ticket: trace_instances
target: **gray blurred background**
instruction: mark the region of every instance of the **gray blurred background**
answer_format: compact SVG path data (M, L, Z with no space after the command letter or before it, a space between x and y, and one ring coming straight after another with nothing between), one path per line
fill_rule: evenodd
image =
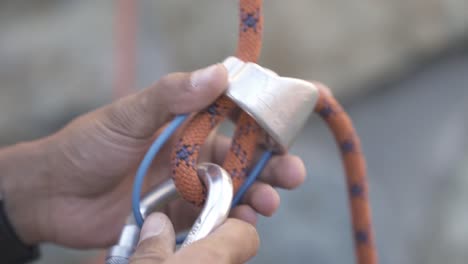
M265 45L260 63L284 75L323 82L329 85L348 110L360 135L368 161L372 208L381 263L468 263L468 121L468 2L464 0L363 0L359 1L313 0L265 1ZM0 0L0 146L37 138L58 130L75 116L112 101L112 90L115 67L115 25L116 1L69 0L17 1ZM306 183L295 192L281 192L282 206L273 218L262 218L258 226L262 241L260 252L250 263L354 263L350 226L342 169L333 140L321 121L313 117L290 152L303 156L309 173ZM237 1L190 1L178 0L156 1L142 0L138 2L137 65L136 87L144 88L168 72L193 70L222 60L234 51L237 34ZM85 263L96 251L76 251L45 244L42 260L35 263Z

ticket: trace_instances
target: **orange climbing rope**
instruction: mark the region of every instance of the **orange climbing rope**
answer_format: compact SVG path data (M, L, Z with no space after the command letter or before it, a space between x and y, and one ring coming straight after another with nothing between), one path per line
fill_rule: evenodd
M320 96L317 104L315 110L327 124L333 134L341 153L344 166L348 190L350 204L352 224L357 261L360 264L373 264L377 263L377 254L375 246L374 235L372 227L371 212L369 202L368 186L366 174L366 165L360 144L360 141L356 133L349 117L333 96L329 93L327 89L319 85Z
M362 264L377 264L377 255L371 221L371 214L368 199L368 190L365 160L361 149L359 140L355 132L350 119L336 100L325 88L319 85L320 96L315 110L326 122L333 133L342 155L347 182L351 211L352 225L354 234L357 263ZM213 129L238 108L233 101L222 95L217 101L191 119L183 134L177 141L171 154L172 166L172 176L178 190L183 198L192 203L199 206L203 204L206 194L205 188L198 178L196 171L196 165L200 149ZM257 145L264 135L263 131L248 114L241 112L237 124L231 147L222 166L229 172L233 179L235 191L241 186L252 163ZM260 54L262 39L263 20L261 0L240 0L240 11L239 38L236 56L244 61L256 62Z
M238 109L234 102L225 96L221 96L218 100L206 109L198 114L192 119L184 132L183 136L178 140L171 157L173 169L173 176L175 183L183 198L197 205L203 204L205 193L204 187L198 179L195 166L201 146L203 145L207 137L214 128L235 110ZM232 175L235 192L239 188L246 176L248 168L251 164L253 160L253 155L256 149L259 136L263 135L260 128L252 118L246 113L242 112L239 117L230 150L227 155L223 167ZM240 0L240 13L239 38L236 56L245 61L257 62L260 53L262 40L263 18L261 12L262 0ZM179 153L188 153L192 153L189 158L188 162L181 162Z

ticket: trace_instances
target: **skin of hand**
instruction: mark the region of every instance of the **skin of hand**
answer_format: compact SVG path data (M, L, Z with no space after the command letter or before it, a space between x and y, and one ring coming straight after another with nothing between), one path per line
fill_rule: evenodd
M77 118L60 131L46 138L20 144L0 150L0 190L7 214L20 238L27 244L50 242L74 248L96 248L107 247L115 243L126 217L131 212L130 197L135 171L147 150L157 135L157 131L177 114L199 111L221 96L227 87L227 71L220 63L191 73L171 73L148 88ZM279 205L279 196L274 187L290 189L299 186L305 179L305 169L301 160L293 155L274 156L257 181L244 196L243 204L233 209L231 216L255 223L258 213L268 217L275 212ZM156 158L146 180L143 192L168 178L170 174L170 150L173 144L169 142ZM190 227L199 211L183 200L170 203L164 211L173 222L177 230ZM200 159L221 163L229 148L230 140L222 136L211 136L204 147Z
M153 213L147 219L143 225L138 245L134 254L130 260L130 264L181 264L186 263L215 264L238 264L245 263L257 253L259 246L259 238L255 228L251 224L235 219L230 218L205 238L195 242L187 247L182 248L175 252L175 236L173 227L167 216L161 213Z

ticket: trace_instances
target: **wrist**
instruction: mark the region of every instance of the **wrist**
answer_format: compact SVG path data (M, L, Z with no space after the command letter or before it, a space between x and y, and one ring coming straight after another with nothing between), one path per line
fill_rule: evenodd
M21 143L0 150L0 194L4 204L4 209L7 217L15 232L20 240L27 245L33 245L43 241L42 237L41 218L47 217L47 210L44 210L47 203L46 201L49 194L48 166L47 157L43 141L34 141L32 142Z

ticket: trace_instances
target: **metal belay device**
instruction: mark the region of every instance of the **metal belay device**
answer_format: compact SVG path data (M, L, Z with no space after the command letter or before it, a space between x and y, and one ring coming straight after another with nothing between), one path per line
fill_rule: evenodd
M233 187L230 175L222 168L218 165L211 163L202 163L197 166L197 171L200 178L208 189L207 198L200 214L193 225L181 247L186 246L194 242L207 236L213 230L225 221L229 213L233 197ZM133 254L139 240L140 229L135 220L133 213L130 213L122 230L117 244L111 247L106 258L106 264L123 264L128 263L131 256ZM141 214L146 217L153 212L160 209L169 202L174 200L179 197L176 189L173 180L169 179L159 185L143 197L140 206Z
M226 96L230 98L240 108L254 119L266 133L265 146L277 153L285 153L302 129L313 111L319 95L318 89L311 83L300 79L280 76L271 70L251 62L245 62L235 57L229 57L224 60L223 65L227 68L229 76L229 86L226 92Z

